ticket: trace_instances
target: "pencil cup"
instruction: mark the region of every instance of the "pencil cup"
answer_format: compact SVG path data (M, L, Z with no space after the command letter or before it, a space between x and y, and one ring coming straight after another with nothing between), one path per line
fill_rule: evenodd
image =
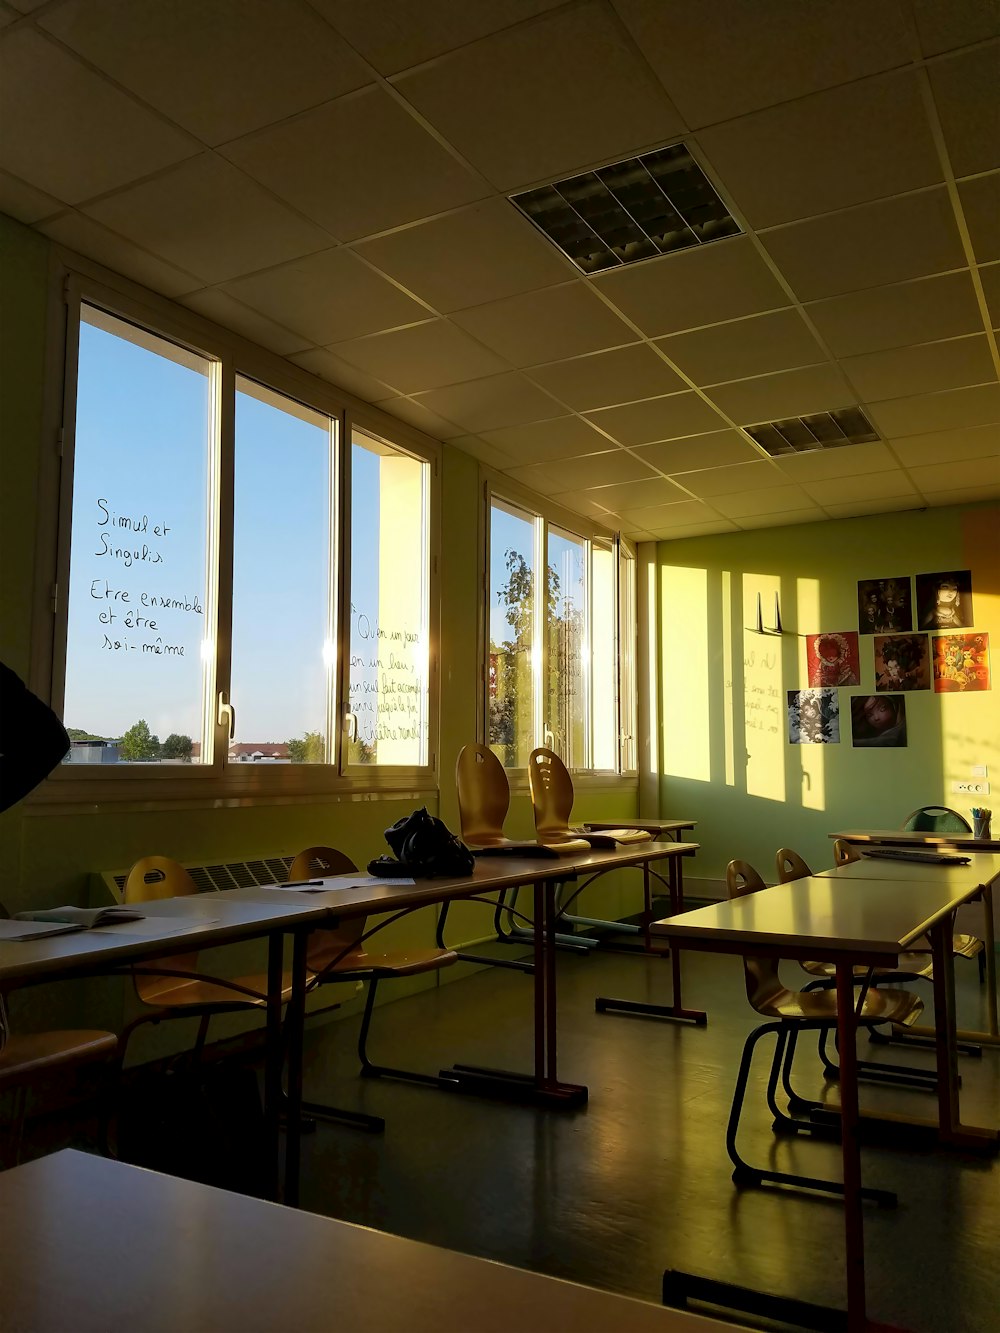
M973 828L974 836L979 839L987 839L991 837L991 814L977 815L973 817Z

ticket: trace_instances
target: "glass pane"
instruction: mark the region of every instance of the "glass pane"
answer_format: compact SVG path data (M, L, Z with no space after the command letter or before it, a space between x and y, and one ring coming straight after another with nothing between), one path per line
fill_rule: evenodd
M496 503L491 506L488 686L488 744L506 768L526 767L531 750L536 746L533 667L534 623L535 519L520 511Z
M591 673L592 717L592 765L595 769L616 771L618 763L618 701L616 611L616 562L614 548L595 545L592 549Z
M331 419L246 379L237 380L235 439L232 694L237 729L229 759L243 763L324 763L332 760L330 715L335 641L332 618L335 425Z
M548 660L547 681L546 742L571 769L588 767L587 739L587 665L584 649L587 639L587 587L586 580L587 546L584 541L551 528L548 537L547 571L548 583L546 603Z
M429 567L428 519L429 465L357 430L352 437L351 511L350 638L348 763L421 766L428 763L428 635Z
M634 772L637 767L637 747L636 743L637 711L636 659L637 637L637 575L635 558L621 550L618 569L619 587L619 700L621 741L620 766L622 772Z
M64 720L74 742L70 763L177 763L202 761L206 707L213 683L210 565L210 478L213 474L215 363L95 309L85 306L81 312L73 489Z

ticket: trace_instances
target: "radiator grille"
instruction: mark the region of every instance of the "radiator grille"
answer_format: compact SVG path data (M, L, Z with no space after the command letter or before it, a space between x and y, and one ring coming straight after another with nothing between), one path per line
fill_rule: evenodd
M206 863L182 863L192 878L199 892L272 885L286 881L293 860L292 856L276 856L245 861ZM95 877L102 889L101 900L106 902L109 896L118 902L122 900L128 869L123 870L99 872Z

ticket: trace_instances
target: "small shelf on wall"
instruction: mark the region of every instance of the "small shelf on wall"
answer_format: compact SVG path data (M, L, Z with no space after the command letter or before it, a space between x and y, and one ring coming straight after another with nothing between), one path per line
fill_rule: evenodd
M756 625L752 627L745 627L747 632L768 636L782 636L785 632L781 621L779 595L776 591L774 601L774 626L765 626L763 622L761 593L757 593L757 608Z

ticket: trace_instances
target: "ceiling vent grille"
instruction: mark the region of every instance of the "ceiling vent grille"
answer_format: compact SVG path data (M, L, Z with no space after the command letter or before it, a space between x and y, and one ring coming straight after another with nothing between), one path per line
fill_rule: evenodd
M184 863L184 867L190 874L199 892L272 885L286 882L293 859L290 855L255 860L208 864ZM121 903L128 874L127 870L100 872L93 878L99 882L93 885L92 905L102 905L111 899Z
M591 274L738 234L742 230L684 144L677 144L510 197L512 202L585 274Z
M824 413L747 426L742 429L772 457L840 447L854 444L878 441L880 437L861 408L846 408Z

